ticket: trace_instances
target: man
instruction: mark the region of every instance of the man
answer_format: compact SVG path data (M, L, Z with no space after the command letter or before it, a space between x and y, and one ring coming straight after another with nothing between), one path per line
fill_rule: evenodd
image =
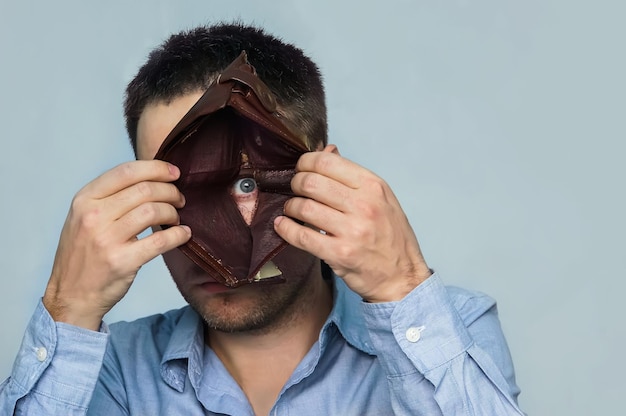
M186 415L222 414L239 415L295 414L378 415L520 415L512 364L497 318L495 302L483 295L445 286L424 262L416 237L390 188L375 174L341 157L336 147L326 145L326 113L321 77L316 66L299 50L253 27L226 24L200 28L174 35L153 53L127 88L125 113L129 135L138 160L115 167L84 187L74 198L61 236L49 284L27 330L11 377L1 386L0 403L3 414ZM184 174L174 164L154 159L169 134L209 87L219 84L222 72L243 52L276 99L276 114L312 140L313 152L306 152L298 159L290 190L296 195L284 202L284 215L275 215L273 230L289 244L275 258L285 282L226 287L181 250L193 238L191 229L180 220L189 198L174 183ZM161 253L189 307L129 323L102 324L103 316L125 295L141 265ZM243 221L251 229L263 206L253 183L232 182L231 196ZM140 240L135 237L150 226L154 233Z

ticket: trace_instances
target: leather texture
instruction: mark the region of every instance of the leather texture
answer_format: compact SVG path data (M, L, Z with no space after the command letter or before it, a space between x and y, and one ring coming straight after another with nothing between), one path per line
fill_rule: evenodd
M290 184L297 161L303 153L313 150L311 141L279 113L276 97L257 75L244 50L218 77L197 102L173 129L162 144L155 157L172 163L180 169L181 175L175 184L186 198L186 206L178 211L182 223L191 227L192 237L189 242L179 248L185 255L217 281L231 288L252 283L274 283L284 281L281 265L290 260L280 254L287 244L273 230L273 220L282 213L284 204L292 195ZM245 222L231 194L232 185L241 178L254 178L259 191L256 210L250 226Z

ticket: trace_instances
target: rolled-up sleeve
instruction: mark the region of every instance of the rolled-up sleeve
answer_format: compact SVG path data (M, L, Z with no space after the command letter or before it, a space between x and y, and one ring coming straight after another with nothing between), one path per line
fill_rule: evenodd
M0 414L7 415L61 414L66 415L81 415L86 413L100 371L108 337L108 328L103 324L100 332L93 331L54 321L40 301L28 325L14 364L10 377L0 385Z
M379 359L387 375L394 411L398 414L427 415L440 414L447 416L458 415L524 415L517 405L518 388L515 382L514 369L508 348L499 323L495 301L484 294L444 286L438 275L434 274L415 289L401 301L375 304L362 303L366 324ZM418 387L432 390L435 403L425 403L418 393Z

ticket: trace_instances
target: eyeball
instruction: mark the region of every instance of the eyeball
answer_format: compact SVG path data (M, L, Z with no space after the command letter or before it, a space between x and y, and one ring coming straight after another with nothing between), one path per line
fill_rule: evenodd
M238 180L233 184L232 191L233 195L241 195L253 193L257 187L256 181L252 178L246 177L248 178L242 178Z

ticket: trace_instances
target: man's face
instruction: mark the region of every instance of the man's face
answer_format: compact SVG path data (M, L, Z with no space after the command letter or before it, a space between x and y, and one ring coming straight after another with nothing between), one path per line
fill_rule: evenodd
M187 301L205 320L211 328L228 332L265 329L278 322L287 314L297 313L294 309L304 305L307 290L315 277L320 278L319 260L309 254L290 246L284 249L284 253L296 259L290 269L282 271L288 280L284 283L273 285L246 285L236 289L229 289L213 280L209 275L191 261L180 250L176 249L162 255L180 292ZM137 151L139 159L152 159L171 130L201 96L202 91L179 97L168 103L158 103L147 105L139 119L137 137ZM231 195L236 203L246 223L250 224L256 207L258 191L247 192L245 187L237 180L232 186Z

